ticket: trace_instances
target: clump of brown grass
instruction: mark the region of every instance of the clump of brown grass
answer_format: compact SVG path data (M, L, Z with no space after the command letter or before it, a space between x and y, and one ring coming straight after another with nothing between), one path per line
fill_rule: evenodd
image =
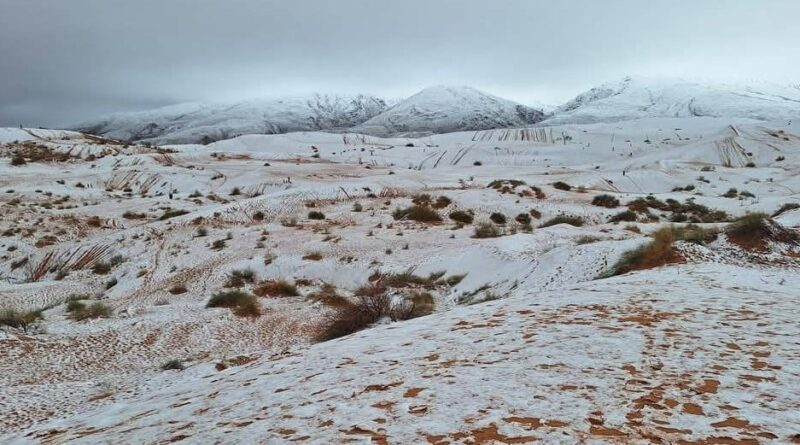
M422 205L414 205L405 209L398 208L393 213L393 218L396 220L411 220L424 223L438 223L442 222L442 218L437 211L429 207Z
M800 242L800 235L796 232L785 228L776 223L766 213L748 213L732 221L725 230L728 240L742 248L748 250L763 251L767 250L769 241L783 243L794 244Z
M248 293L238 290L232 290L230 291L224 291L213 294L207 303L206 308L215 308L220 307L229 308L236 315L242 317L259 317L261 313L256 297Z
M673 263L680 263L686 260L674 249L673 244L675 237L672 228L665 228L657 231L652 235L652 241L640 247L625 253L622 257L607 275L609 276L622 274L637 270L642 270L654 268Z
M260 283L253 289L253 293L257 296L262 297L279 297L298 296L300 295L296 286L288 281L281 279L275 280L267 280Z

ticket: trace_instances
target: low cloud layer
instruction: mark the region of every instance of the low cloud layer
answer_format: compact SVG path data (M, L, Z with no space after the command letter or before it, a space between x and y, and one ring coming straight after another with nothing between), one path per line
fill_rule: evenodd
M560 102L596 84L628 75L672 76L734 81L760 80L800 83L800 60L795 56L800 38L800 3L795 0L726 1L722 0L678 0L651 2L627 0L540 1L528 0L414 0L392 1L356 0L319 1L211 0L7 0L0 2L0 126L63 126L116 111L138 110L185 101L221 101L312 92L364 92L393 97L405 96L431 84L466 84L525 103Z

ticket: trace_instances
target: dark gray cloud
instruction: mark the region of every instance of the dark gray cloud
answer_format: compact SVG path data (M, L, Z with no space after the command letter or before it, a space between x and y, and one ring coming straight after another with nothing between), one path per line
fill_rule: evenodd
M316 91L363 92L399 97L431 84L466 84L523 102L559 102L595 84L629 74L710 78L725 81L755 79L800 83L800 60L795 56L800 36L798 0L581 0L385 0L0 0L0 125L54 126L68 124L111 112L149 108L182 101L221 101Z

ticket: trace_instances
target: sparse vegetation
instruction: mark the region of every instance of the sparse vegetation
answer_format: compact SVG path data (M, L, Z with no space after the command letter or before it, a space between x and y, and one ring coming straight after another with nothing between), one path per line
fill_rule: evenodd
M472 224L474 218L472 214L464 211L457 210L450 213L448 217L452 220L462 224Z
M212 295L206 305L207 308L220 308L218 307L229 308L236 315L242 317L258 317L261 313L256 297L240 290L232 290L218 292Z
M240 269L238 270L234 270L229 273L225 286L226 287L240 288L245 286L247 284L251 284L256 281L256 277L255 272L251 269Z
M415 205L404 209L396 209L393 213L393 218L396 220L411 220L424 223L437 223L442 222L442 218L437 211L429 207L420 205Z
M619 207L620 201L615 197L611 195L605 194L601 194L603 195L598 195L594 197L592 201L592 205L608 208L614 208Z
M258 284L253 291L256 296L263 297L279 297L300 296L299 291L295 285L285 280L278 279L276 280L268 280Z
M585 222L583 218L579 216L569 215L559 215L541 224L540 227L543 228L552 226L560 224L566 224L574 226L579 227L583 226Z
M632 222L637 221L638 217L636 213L630 210L626 210L613 215L609 218L609 222L615 223L616 222Z
M189 213L188 211L179 209L168 209L164 211L164 212L158 219L162 221L165 220L179 216L185 215Z
M786 212L797 209L800 209L800 203L784 203L778 210L774 212L772 216L776 217Z
M797 232L782 227L776 223L765 213L748 213L735 219L726 227L725 232L729 241L744 249L751 250L762 251L766 250L770 241L782 243L796 244L800 240L800 236Z
M83 300L71 299L67 303L67 308L70 318L76 321L81 321L99 318L106 318L111 317L112 309L101 302L93 302L87 305Z
M317 211L310 211L308 214L308 218L314 220L323 220L327 217L321 212Z
M0 311L0 325L22 330L24 332L28 332L28 330L37 325L44 318L41 310L20 310L13 308L2 308Z
M625 253L621 259L617 262L609 272L608 275L618 275L637 270L649 269L662 266L669 263L683 262L683 257L676 252L673 247L674 236L671 228L666 228L657 231L652 236L653 240L646 244L640 247Z
M506 224L507 220L506 216L503 214L498 212L494 212L490 215L489 219L496 224L497 224L501 225Z
M501 230L496 226L488 222L482 222L477 224L474 229L473 238L477 238L481 239L486 238L493 238L501 236L503 234Z
M558 181L554 183L551 185L558 190L566 191L570 191L572 188L572 186L562 181Z

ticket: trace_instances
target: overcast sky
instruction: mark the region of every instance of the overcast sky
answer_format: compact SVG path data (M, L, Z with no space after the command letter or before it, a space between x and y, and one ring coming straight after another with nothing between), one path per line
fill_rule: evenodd
M761 80L800 83L800 0L273 0L0 0L0 125L55 126L71 124L111 112L144 109L185 101L224 101L312 92L363 92L398 98L433 84L465 84L524 103L560 103L596 84L630 75L701 78L728 81Z

